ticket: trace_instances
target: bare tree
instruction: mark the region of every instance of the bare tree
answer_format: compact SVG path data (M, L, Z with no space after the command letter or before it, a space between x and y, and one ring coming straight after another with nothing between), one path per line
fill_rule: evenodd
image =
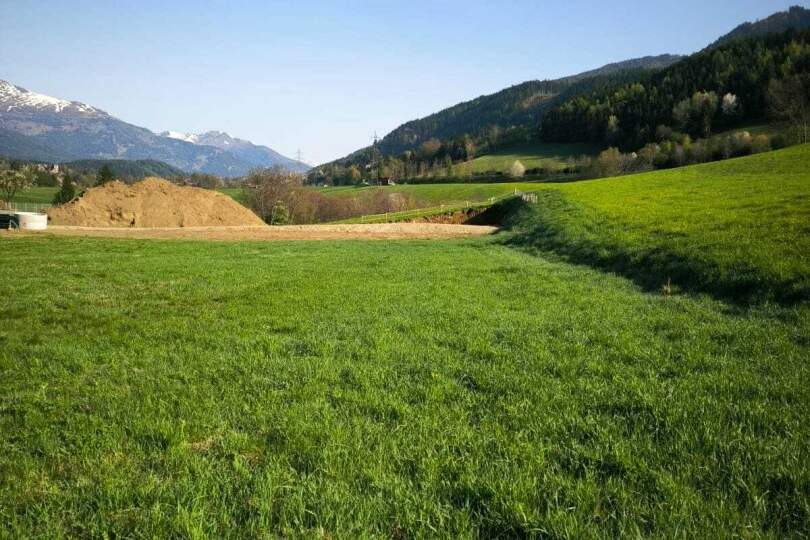
M770 85L768 94L771 111L774 116L788 121L796 127L801 134L802 143L808 143L808 124L810 124L810 75L803 74L794 76L781 80L773 80Z
M280 201L289 206L294 191L302 186L304 178L301 174L290 172L278 167L267 169L257 169L250 172L245 181L247 185L253 188L248 200L249 206L265 221L271 220L273 213L273 209Z
M25 166L19 169L15 169L8 163L4 161L0 161L0 200L5 206L9 204L18 192L29 188L34 184L35 170L30 166Z

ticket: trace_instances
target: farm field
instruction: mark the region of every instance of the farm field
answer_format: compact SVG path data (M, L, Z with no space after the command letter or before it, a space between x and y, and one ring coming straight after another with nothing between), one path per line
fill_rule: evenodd
M114 537L596 537L799 537L810 533L810 362L810 305L808 301L808 151L807 146L720 163L598 181L543 186L536 204L515 201L495 207L509 229L493 237L434 241L204 242L58 237L47 235L0 237L0 248L28 271L0 283L4 324L0 331L0 449L0 519L9 537L105 536Z

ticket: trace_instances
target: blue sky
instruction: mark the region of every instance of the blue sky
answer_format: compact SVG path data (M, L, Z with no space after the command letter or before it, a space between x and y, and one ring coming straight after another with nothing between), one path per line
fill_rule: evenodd
M385 2L355 1L74 1L0 0L0 77L30 90L95 105L122 119L154 130L201 131L219 129L293 156L300 147L305 160L315 164L336 158L367 144L375 131L382 135L402 123L465 100L527 80L560 77L628 58L665 53L687 54L700 49L741 22L760 18L804 1L739 0L613 1L582 0Z

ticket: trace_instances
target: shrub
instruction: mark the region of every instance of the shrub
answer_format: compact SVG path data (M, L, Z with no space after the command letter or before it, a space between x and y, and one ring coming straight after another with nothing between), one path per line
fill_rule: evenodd
M524 176L526 170L524 165L517 159L510 168L510 175L515 178L519 178Z

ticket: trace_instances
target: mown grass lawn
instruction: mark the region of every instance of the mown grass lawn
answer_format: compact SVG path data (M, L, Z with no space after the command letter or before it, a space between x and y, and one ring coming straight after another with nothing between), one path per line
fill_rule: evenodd
M0 238L0 252L16 271L0 282L0 529L5 537L401 537L500 537L733 536L782 538L810 534L810 367L810 312L807 305L738 307L709 298L646 292L622 278L507 247L501 238L438 242L235 243L38 238Z

